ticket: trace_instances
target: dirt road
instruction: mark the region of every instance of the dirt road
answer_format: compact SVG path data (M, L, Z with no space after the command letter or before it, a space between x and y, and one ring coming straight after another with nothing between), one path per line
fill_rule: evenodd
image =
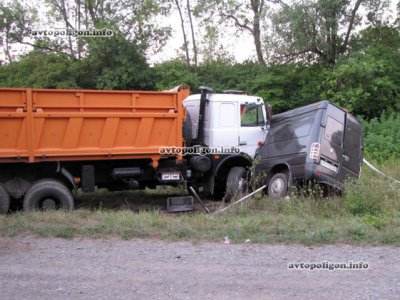
M201 299L287 299L292 297L302 299L400 299L400 249L387 247L360 247L339 245L318 247L307 247L295 245L255 245L249 244L237 245L220 243L207 243L196 245L189 243L168 243L159 241L139 240L122 241L117 239L107 240L69 240L26 237L0 238L0 299ZM300 262L356 262L361 261L368 264L368 269L356 270L289 270L288 264Z

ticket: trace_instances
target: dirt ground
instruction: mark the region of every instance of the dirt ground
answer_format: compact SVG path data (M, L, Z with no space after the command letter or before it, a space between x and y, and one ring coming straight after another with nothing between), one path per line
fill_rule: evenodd
M296 245L254 245L250 243L239 245L219 243L204 243L196 245L184 242L170 243L153 240L132 240L126 241L117 239L99 240L76 239L70 240L27 237L16 237L12 238L0 238L0 299L204 299L286 299L290 298L303 299L400 299L400 249L388 247L361 247L342 245L334 245L319 247L307 247ZM368 263L369 268L362 270L289 270L288 264L300 262L325 262L361 262Z

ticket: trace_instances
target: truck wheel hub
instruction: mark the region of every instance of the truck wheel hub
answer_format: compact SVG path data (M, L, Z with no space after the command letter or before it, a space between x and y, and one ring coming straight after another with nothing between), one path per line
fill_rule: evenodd
M238 189L241 190L243 189L244 185L244 179L242 178L241 177L238 183Z
M50 198L46 198L42 203L42 206L43 210L55 210L56 208L56 204L55 200Z

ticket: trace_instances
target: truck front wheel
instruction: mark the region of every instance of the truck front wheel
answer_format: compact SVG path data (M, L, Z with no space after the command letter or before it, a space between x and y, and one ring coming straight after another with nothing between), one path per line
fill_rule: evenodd
M1 184L0 185L0 214L5 214L8 212L10 204L10 196L9 194Z
M43 179L35 182L29 189L25 195L23 205L24 211L49 210L54 210L58 209L66 211L72 211L74 206L74 202L72 194L68 188L64 184L59 181L52 179Z
M268 184L268 195L273 198L282 198L286 196L288 192L288 177L286 174L282 173L276 173L270 180Z
M231 168L228 174L226 185L226 193L224 199L226 201L232 201L246 193L247 189L246 174L246 169L243 167L234 167L232 168Z

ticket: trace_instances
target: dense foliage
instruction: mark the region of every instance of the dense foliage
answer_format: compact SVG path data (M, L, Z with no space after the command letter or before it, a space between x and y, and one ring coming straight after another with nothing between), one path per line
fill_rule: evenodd
M202 85L207 85L218 91L237 89L263 98L277 113L320 100L327 99L347 109L364 120L366 137L365 146L367 156L380 161L400 156L400 37L398 22L381 21L388 4L387 0L367 1L312 0L278 6L269 16L268 1L252 1L249 7L248 0L228 1L201 0L195 1L166 1L152 0L135 3L126 0L74 1L44 0L42 7L49 5L48 24L64 23L67 29L111 28L115 34L110 38L63 37L55 38L45 37L31 38L28 28L42 25L37 8L17 0L14 4L0 0L0 36L3 53L0 63L0 87L9 87L164 90L183 83L189 85L193 93ZM155 21L162 16L172 16L173 9L178 9L185 41L180 53L173 60L165 60L150 67L149 60L151 54L160 50L171 35L171 28ZM254 45L239 45L254 47L256 56L242 63L235 62L220 44L224 31L234 27L242 34L248 33L254 40ZM31 50L20 56L13 56L12 46L30 45ZM67 8L75 12L68 15ZM203 25L205 34L200 33ZM271 24L270 31L265 30Z
M393 113L383 113L379 119L375 118L369 121L364 123L365 138L364 136L365 151L369 157L381 163L385 162L389 162L400 158L400 114L392 112Z

